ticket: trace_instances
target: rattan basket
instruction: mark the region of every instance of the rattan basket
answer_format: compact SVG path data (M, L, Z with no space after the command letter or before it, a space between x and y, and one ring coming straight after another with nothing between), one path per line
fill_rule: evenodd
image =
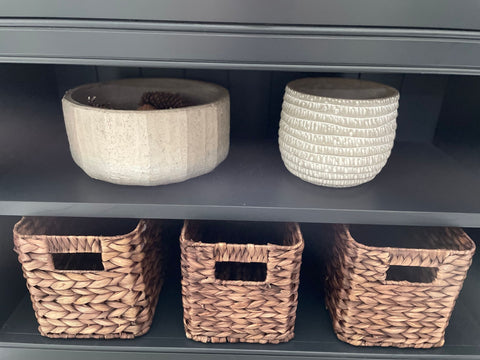
M298 223L274 224L267 230L264 224L225 223L186 221L180 238L182 271L182 288L185 330L187 338L203 342L229 342L276 343L288 341L293 338L297 304L300 267L304 244Z
M150 327L163 280L162 271L162 253L160 247L160 224L155 221L136 221L132 226L123 220L91 219L29 217L23 219L14 226L14 236L15 248L24 273L41 334L53 338L118 338L129 339L146 333ZM128 229L123 235L114 235L112 228Z
M358 226L334 225L335 246L327 272L326 288L327 292L326 300L333 322L333 327L339 339L357 346L389 346L423 348L438 347L444 345L444 335L457 297L461 289L475 249L474 242L459 228L437 228Z

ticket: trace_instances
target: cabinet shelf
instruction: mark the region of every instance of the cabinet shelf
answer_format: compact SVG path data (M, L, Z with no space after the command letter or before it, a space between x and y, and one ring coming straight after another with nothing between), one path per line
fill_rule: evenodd
M182 183L152 187L126 186L115 185L91 179L74 163L70 155L62 117L57 114L55 119L19 119L4 122L2 165L4 169L0 176L0 215L32 215L165 218L174 219L196 218L213 219L318 222L332 222L409 225L432 225L480 227L480 202L479 174L462 166L432 145L423 143L396 143L392 155L383 171L370 183L347 189L333 189L315 186L298 179L287 171L282 162L276 141L233 142L228 159L211 173ZM41 146L31 138L42 138Z
M480 309L478 305L480 270L476 256L447 329L445 347L427 350L353 347L336 339L323 301L323 279L311 258L314 244L323 244L317 223L350 223L468 227L480 237L480 176L477 116L480 67L480 2L476 0L391 0L297 0L294 7L291 0L256 0L116 0L61 2L54 0L3 1L0 30L0 108L0 236L0 282L9 285L0 301L0 359L16 360L33 358L41 360L100 358L104 360L191 359L361 359L480 359ZM289 221L303 222L302 229L307 229L305 259L301 282L295 340L279 345L239 344L202 344L186 339L183 330L179 271L168 279L162 292L151 332L135 340L57 340L40 337L28 295L21 299L25 286L12 250L11 228L19 215L142 218ZM219 83L229 88L232 95L232 143L228 159L211 173L182 183L153 187L119 186L91 179L75 165L70 155L58 97L64 90L83 83L133 76L190 77ZM385 169L371 182L354 188L330 189L306 183L289 173L283 165L276 141L271 139L286 81L310 74L292 72L347 72L341 76L363 77L388 83L402 90L398 138L422 142L397 142ZM474 141L452 142L451 128L470 135ZM235 140L249 133L255 134L248 142ZM411 74L456 74L468 76L428 76ZM252 106L243 108L246 99Z
M343 358L354 359L358 358L383 359L401 358L444 359L460 358L465 359L480 359L480 328L478 307L473 306L480 293L478 286L480 267L474 262L459 298L446 333L445 347L430 349L406 349L367 347L355 347L338 340L333 331L329 315L325 307L323 291L322 268L312 256L318 250L313 247L318 239L320 229L317 225L308 224L302 226L307 246L302 266L298 308L294 339L287 343L275 345L247 344L204 344L186 339L183 328L183 324L178 259L172 258L174 268L169 268L169 276L162 290L151 330L146 335L133 340L83 340L73 339L63 340L46 338L39 335L36 322L29 297L23 298L0 330L0 351L6 352L7 359L28 358L34 354L36 359L55 359L68 358L74 360L86 357L108 359L176 359L193 358L225 359L231 356L237 358L269 359L273 357L289 359L338 359ZM170 243L175 247L177 239L172 237Z

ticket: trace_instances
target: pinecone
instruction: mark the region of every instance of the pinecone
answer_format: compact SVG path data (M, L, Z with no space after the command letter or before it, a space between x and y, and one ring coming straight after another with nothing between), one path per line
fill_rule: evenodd
M145 92L142 96L140 106L146 105L147 104L151 105L157 109L169 109L180 108L184 107L189 106L188 101L178 94L174 94L170 93L156 91L154 92Z
M108 103L104 104L100 104L96 102L96 96L88 96L87 99L87 104L90 106L98 108L109 109L113 109L113 107Z

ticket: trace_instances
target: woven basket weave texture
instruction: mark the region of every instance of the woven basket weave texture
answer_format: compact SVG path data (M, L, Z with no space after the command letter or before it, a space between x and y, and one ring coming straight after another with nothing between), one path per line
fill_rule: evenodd
M385 346L423 348L438 347L444 345L444 334L457 297L461 289L475 249L474 243L460 228L408 228L405 241L422 248L400 247L388 247L390 238L401 238L406 230L390 228L391 233L384 231L385 238L378 237L374 245L357 242L354 238L355 234L347 225L334 225L335 242L330 262L327 268L326 300L333 322L333 328L339 339L357 346ZM411 279L388 277L392 268L404 273L409 270L414 270L415 278ZM383 240L385 245L381 246L379 240ZM396 237L395 232L402 235Z
M149 330L153 317L160 290L163 282L162 267L163 260L160 245L161 228L159 222L141 220L133 231L123 235L113 236L52 235L62 227L61 220L57 218L44 218L26 217L14 226L14 236L15 248L24 273L41 335L53 338L115 338L130 339L144 334ZM53 258L55 254L75 254L101 254L101 265L104 270L56 270Z
M227 243L232 239L222 238L223 234L216 234L212 243L198 241L207 238L213 234L203 228L201 222L186 221L181 236L182 289L184 313L184 321L186 336L191 339L203 342L229 342L276 343L288 341L293 338L297 304L300 267L304 244L298 223L287 223L282 230L283 244L271 244L271 239L263 238L265 245L246 243ZM266 263L266 277L261 281L228 280L220 279L215 270L217 262ZM247 234L242 242L251 241ZM222 242L215 242L219 237Z

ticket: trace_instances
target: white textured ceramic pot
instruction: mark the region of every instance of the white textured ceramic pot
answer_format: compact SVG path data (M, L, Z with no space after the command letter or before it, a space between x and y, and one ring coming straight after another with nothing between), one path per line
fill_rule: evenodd
M229 95L227 89L214 84L198 81L179 79L129 79L84 85L68 91L62 101L65 123L73 159L90 177L117 184L134 185L158 185L178 182L210 172L227 157L229 149L230 111ZM143 93L149 91L156 91L177 94L188 101L192 106L174 109L141 111L135 110ZM115 108L133 110L115 110L88 106L88 97L95 97L97 103L109 104Z
M399 94L396 89L377 83L353 79L335 78L307 78L290 82L286 88L282 109L279 133L279 145L283 161L289 171L304 180L314 184L332 187L349 187L359 185L373 179L385 165L390 155L395 140L397 110L399 102Z

